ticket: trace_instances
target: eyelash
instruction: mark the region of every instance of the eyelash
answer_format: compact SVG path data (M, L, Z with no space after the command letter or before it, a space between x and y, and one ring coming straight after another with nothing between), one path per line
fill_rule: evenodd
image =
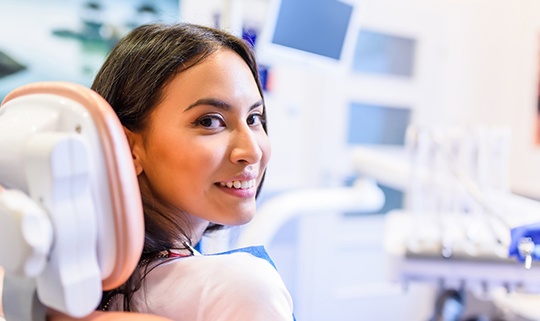
M204 115L200 117L194 122L194 125L209 129L214 129L214 127L209 126L205 126L201 123L206 120L216 121L216 120L220 123L219 125L220 127L224 127L225 125L225 123L222 117L218 115Z
M250 126L262 125L266 124L266 119L265 115L264 115L260 113L253 113L248 116L248 121L253 118L256 117L259 119L259 123L254 125L252 125L248 123Z
M219 127L224 127L226 126L224 119L219 115L208 114L200 117L194 122L193 123L195 126L199 126L208 129L214 129L218 128L218 127L206 126L202 124L203 121L208 120L216 121L220 122ZM264 125L266 122L266 116L260 113L254 113L249 115L246 121L247 121L249 126L253 126ZM259 122L254 124L250 124L249 121L254 118L258 118Z

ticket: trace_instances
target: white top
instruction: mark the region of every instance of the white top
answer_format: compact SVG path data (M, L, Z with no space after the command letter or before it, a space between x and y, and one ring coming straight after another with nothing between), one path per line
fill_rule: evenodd
M135 312L147 313L164 317L174 320L205 321L228 321L235 320L268 321L293 320L293 306L291 297L279 275L272 265L265 260L243 252L212 256L194 256L176 259L158 266L148 274L142 288L134 294L131 303L131 309ZM121 310L123 300L120 296L111 303L111 310Z

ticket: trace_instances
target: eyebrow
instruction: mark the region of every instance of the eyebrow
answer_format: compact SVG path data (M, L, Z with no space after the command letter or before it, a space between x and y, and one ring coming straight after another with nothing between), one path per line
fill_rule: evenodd
M191 109L201 105L208 105L227 111L231 110L231 105L221 100L212 98L204 98L198 100L194 103L189 105L184 111L185 112ZM250 111L264 104L262 99L258 101L251 105L249 109Z

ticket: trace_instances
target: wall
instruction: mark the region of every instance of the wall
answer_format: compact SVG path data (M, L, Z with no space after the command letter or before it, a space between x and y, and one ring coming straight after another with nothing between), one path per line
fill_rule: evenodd
M539 30L537 20L538 4L533 1L499 1L445 1L430 5L432 10L445 20L438 57L439 71L439 93L436 99L426 102L418 116L424 122L464 124L468 125L483 124L498 126L509 126L512 130L511 154L509 171L511 186L514 192L537 198L540 198L540 172L537 165L539 161L539 149L533 145L534 126L536 102L537 60Z

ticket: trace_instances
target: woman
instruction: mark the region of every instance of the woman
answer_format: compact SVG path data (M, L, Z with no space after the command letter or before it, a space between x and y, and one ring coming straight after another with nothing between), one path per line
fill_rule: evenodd
M104 295L101 309L133 311L155 314L177 320L292 320L292 300L280 277L270 263L244 251L208 256L199 255L191 246L199 242L204 233L222 225L237 225L249 222L255 214L256 196L260 190L271 151L266 129L266 112L255 60L250 48L242 41L220 30L188 24L172 25L147 25L136 28L117 44L98 73L92 87L110 103L125 128L141 190L144 210L146 234L144 248L138 268L123 286Z

